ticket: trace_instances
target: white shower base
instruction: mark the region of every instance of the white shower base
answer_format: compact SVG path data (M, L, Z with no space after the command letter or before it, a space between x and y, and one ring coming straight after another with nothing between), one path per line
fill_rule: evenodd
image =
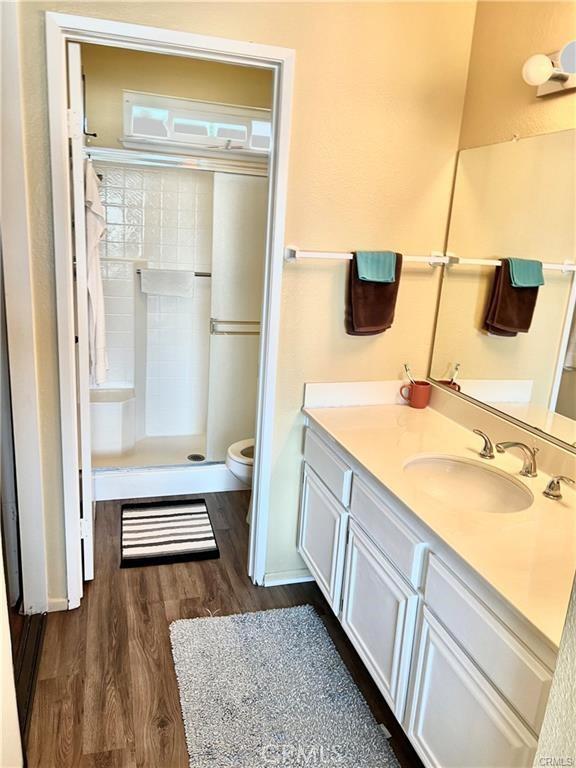
M93 469L165 466L192 465L201 464L201 462L190 462L187 457L191 454L205 454L206 435L186 435L188 436L164 437L148 437L137 441L131 449L120 453L104 453L92 455Z

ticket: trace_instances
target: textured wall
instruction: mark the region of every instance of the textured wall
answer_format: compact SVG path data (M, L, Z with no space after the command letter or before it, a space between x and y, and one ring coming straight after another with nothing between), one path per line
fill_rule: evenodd
M534 763L535 767L555 765L568 767L576 765L576 583L572 593L570 605L561 643L560 651L547 708L540 736L537 753ZM551 758L557 762L550 762Z

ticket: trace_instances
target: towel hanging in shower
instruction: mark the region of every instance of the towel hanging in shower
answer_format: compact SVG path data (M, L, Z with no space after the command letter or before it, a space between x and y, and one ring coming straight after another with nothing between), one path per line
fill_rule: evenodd
M105 219L105 210L100 198L98 180L96 173L90 160L85 161L85 191L87 282L88 300L89 344L90 377L92 384L100 385L106 382L108 366L106 344L105 308L104 304L103 283L100 259L99 244L106 230Z
M141 289L143 293L147 294L163 296L170 296L186 298L192 298L194 295L195 279L195 273L190 270L177 269L143 268L141 271Z

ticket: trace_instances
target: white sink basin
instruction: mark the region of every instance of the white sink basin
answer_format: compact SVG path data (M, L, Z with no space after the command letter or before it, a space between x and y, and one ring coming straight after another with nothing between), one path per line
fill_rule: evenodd
M463 512L472 511L495 513L517 512L529 507L534 499L532 492L520 481L506 473L485 463L455 456L426 454L413 457L404 464L404 471L412 477L422 491L437 501L452 507L458 506Z

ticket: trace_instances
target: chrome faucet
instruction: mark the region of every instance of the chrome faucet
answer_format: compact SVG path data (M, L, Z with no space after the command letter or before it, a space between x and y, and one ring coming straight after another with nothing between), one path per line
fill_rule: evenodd
M500 453L504 453L507 449L514 448L519 448L523 451L524 457L524 463L519 475L527 477L537 477L536 455L539 449L535 447L531 447L521 442L511 441L504 441L496 444L496 450Z
M486 459L494 459L495 457L493 444L489 436L485 433L478 429L474 429L473 433L483 438L484 442L483 447L479 453L479 457Z
M552 477L542 494L547 497L556 500L562 500L561 485L561 481L574 486L575 481L571 478L561 475Z

